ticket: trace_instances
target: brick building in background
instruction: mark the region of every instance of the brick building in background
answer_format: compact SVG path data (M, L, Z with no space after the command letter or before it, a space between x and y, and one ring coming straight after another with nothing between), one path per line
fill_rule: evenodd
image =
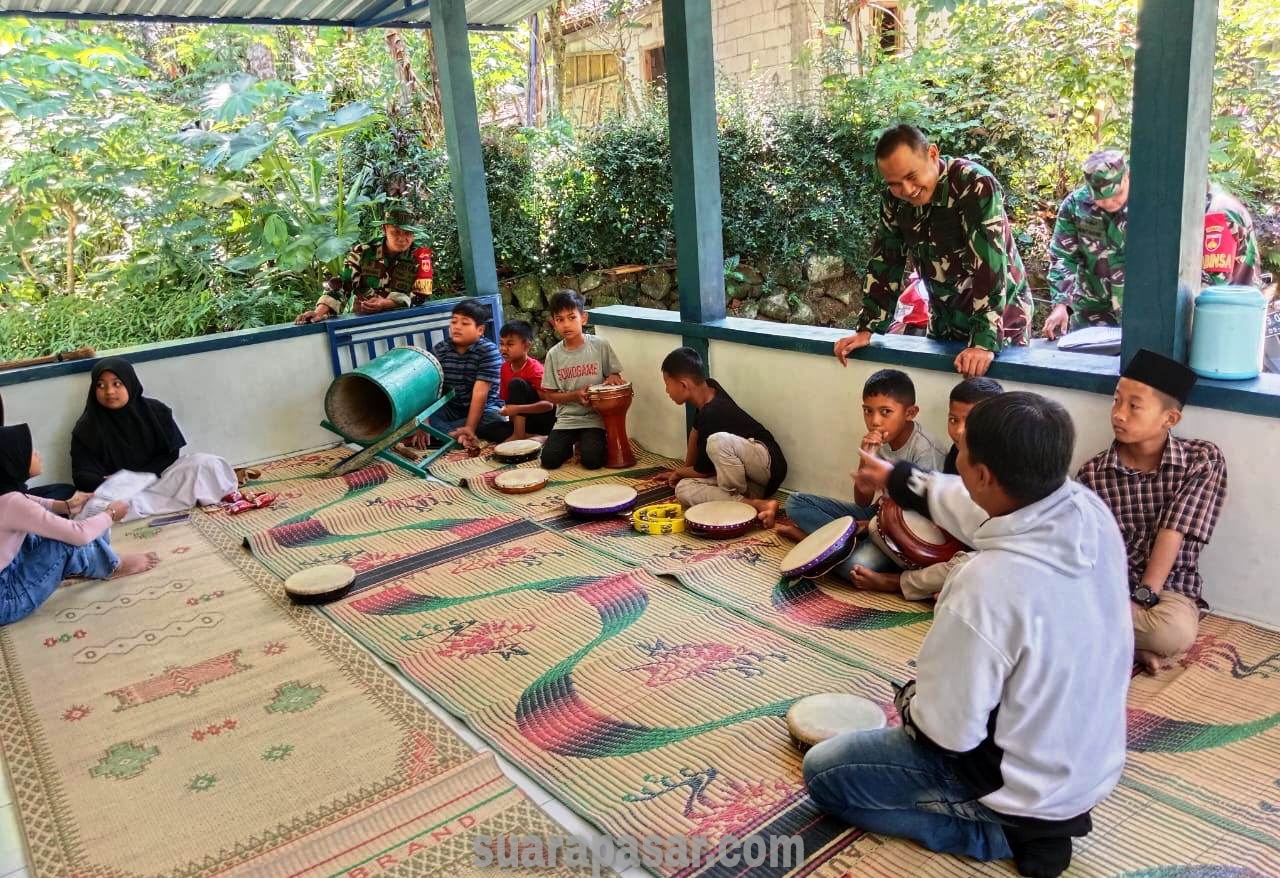
M609 4L596 0L570 5L564 16L565 46L565 114L579 125L594 125L627 102L644 94L647 87L663 87L666 71L661 2L636 2L621 19L610 20L604 13ZM717 74L740 84L766 89L779 96L794 99L803 97L817 79L816 69L797 63L818 51L823 35L822 21L841 21L841 5L827 0L825 9L810 0L712 0L714 47ZM915 41L918 28L914 7L904 9L894 0L880 0L858 13L864 43L878 42L887 52L906 51ZM938 15L930 17L929 24L936 27ZM845 26L852 35L852 23L846 20Z

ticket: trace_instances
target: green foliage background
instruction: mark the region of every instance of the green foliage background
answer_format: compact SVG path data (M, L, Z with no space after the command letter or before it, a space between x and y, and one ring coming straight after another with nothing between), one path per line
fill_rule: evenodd
M418 116L396 105L397 80L381 33L291 28L53 25L3 18L0 37L0 357L34 356L87 344L101 349L286 321L313 302L320 281L353 242L375 235L388 190L393 189L436 254L437 289L461 286L447 159ZM864 261L880 188L869 151L881 129L899 120L920 123L948 153L976 156L1003 179L1025 253L1041 251L1056 202L1076 185L1080 159L1096 147L1127 144L1136 6L1131 0L1007 0L997 4L957 3L938 39L917 41L907 57L854 56L838 29L813 44L801 60L816 87L804 104L779 101L749 86L723 83L719 97L725 253L785 284L810 252L839 254L856 267ZM666 111L658 96L633 115L581 132L559 119L540 129L488 129L484 153L498 264L503 274L565 274L602 266L663 261L673 254ZM1211 172L1254 206L1265 241L1280 235L1280 5L1268 0L1227 0L1221 10ZM481 113L500 114L524 76L519 37L474 35L472 41ZM420 81L429 89L430 67L423 34L403 34Z

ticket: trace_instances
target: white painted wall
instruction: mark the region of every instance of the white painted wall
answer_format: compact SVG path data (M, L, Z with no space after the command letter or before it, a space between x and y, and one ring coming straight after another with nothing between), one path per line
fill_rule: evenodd
M860 412L862 383L883 364L855 361L843 369L835 359L712 340L710 348L710 371L742 406L772 431L786 452L790 467L786 488L852 498L852 486L848 474L856 462L858 441L865 431ZM1274 586L1277 567L1271 541L1280 508L1280 420L1188 406L1179 435L1209 439L1221 446L1229 465L1228 498L1213 539L1201 556L1206 600L1220 613L1280 629L1280 591ZM677 336L600 326L596 331L614 346L636 391L627 426L631 437L656 452L682 458L685 446L683 411L667 401L660 380L661 358L680 344ZM1042 386L1003 382L1007 390L1033 390L1061 402L1072 414L1078 431L1074 468L1111 442L1108 396ZM913 370L923 427L948 448L945 421L948 395L958 376L930 370Z
M293 338L134 364L146 394L170 405L188 442L186 450L216 453L237 465L331 444L337 439L318 425L323 416L323 396L332 378L326 334L311 334ZM46 472L36 483L70 482L70 434L84 407L89 386L89 373L79 373L2 387L7 423L29 422L35 446L44 456Z

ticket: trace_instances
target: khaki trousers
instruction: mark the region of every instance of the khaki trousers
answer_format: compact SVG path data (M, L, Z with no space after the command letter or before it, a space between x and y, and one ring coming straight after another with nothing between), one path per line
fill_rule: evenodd
M759 499L769 481L771 460L767 448L761 443L728 433L718 431L707 438L707 454L713 464L716 474L714 478L686 478L677 483L675 491L677 498L687 506L713 501L738 500L744 497Z
M1131 603L1136 649L1148 651L1165 658L1176 656L1186 651L1193 643L1197 634L1200 611L1197 604L1191 599L1179 593L1166 590L1161 593L1161 601L1150 609Z

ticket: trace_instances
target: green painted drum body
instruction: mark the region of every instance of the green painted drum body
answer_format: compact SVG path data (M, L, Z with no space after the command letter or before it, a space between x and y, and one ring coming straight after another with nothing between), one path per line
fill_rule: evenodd
M371 443L419 415L440 397L444 388L443 370L437 358L427 350L411 346L394 348L352 371L343 374L333 381L325 395L325 409L328 420L346 437Z

